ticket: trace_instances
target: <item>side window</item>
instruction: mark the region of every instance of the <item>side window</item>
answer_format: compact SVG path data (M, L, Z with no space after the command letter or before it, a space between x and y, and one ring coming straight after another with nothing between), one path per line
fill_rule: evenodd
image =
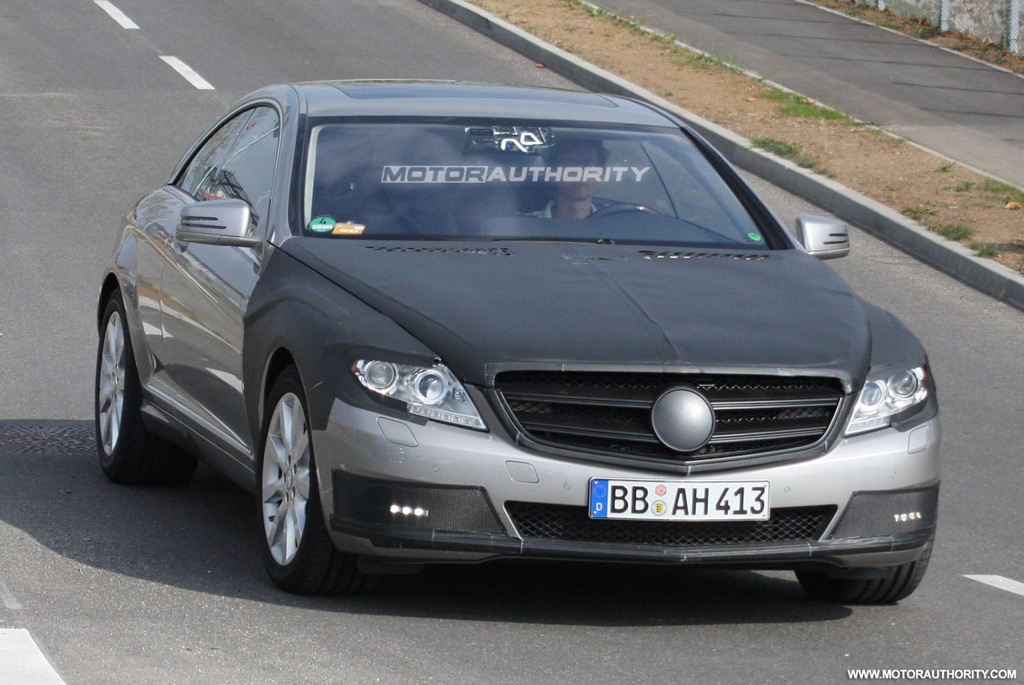
M252 209L252 220L249 231L250 236L267 216L278 155L280 125L276 111L269 107L259 107L254 110L239 134L226 159L209 177L207 182L201 189L204 197L233 198L245 200Z
M177 183L181 189L200 200L209 198L203 198L200 194L201 187L207 183L220 161L224 159L235 135L249 118L251 111L245 111L234 117L217 130L205 144L198 151Z
M199 150L181 177L178 186L198 200L233 198L245 200L253 210L248 234L253 235L267 214L277 158L280 124L276 111L269 107L260 107L240 113L226 122Z

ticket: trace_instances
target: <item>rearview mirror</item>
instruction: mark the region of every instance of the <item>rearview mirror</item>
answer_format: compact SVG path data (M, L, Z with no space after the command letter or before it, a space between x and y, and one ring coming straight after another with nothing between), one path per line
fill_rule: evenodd
M796 217L796 235L798 240L809 254L823 260L839 258L847 256L850 250L850 244L848 228L845 223L831 218L806 214L802 214Z
M218 199L195 203L181 208L180 221L176 234L176 240L197 243L246 247L256 247L261 239L247 235L250 226L251 212L248 203L239 199Z

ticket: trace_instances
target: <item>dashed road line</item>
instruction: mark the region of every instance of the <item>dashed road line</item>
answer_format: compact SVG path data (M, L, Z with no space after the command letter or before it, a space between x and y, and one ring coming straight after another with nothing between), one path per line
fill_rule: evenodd
M161 56L160 58L166 63L173 68L184 78L196 88L202 90L215 90L214 86L204 79L195 71L181 60L174 56Z
M95 4L102 9L124 29L139 29L140 27L128 17L117 7L107 0L94 0Z
M5 608L9 610L18 611L22 608L20 604L4 583L2 579L0 579L0 600Z
M64 685L64 682L50 664L26 629L0 629L0 683L30 683L34 685Z
M966 578L980 582L1024 597L1024 583L1019 582L1011 579L996 575L970 575L964 574Z

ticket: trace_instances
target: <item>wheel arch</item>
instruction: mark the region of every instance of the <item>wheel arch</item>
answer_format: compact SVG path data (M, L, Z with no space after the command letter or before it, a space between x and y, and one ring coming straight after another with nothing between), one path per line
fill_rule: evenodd
M260 397L261 407L260 414L262 418L266 401L273 385L282 372L289 366L297 366L294 356L290 350L283 346L277 348L269 357L264 371Z
M101 331L103 324L103 319L107 304L113 292L120 291L120 286L117 278L115 274L111 272L105 277L100 290L96 315L97 329Z
M259 388L258 401L258 422L253 426L254 436L254 448L259 449L263 423L266 419L267 402L274 384L287 367L295 367L304 389L305 383L295 355L287 346L279 345L267 358Z

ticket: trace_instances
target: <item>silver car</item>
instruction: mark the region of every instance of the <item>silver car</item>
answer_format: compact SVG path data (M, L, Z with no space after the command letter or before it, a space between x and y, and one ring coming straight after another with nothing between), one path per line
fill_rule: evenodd
M241 100L192 147L166 184L141 200L128 215L100 287L95 430L101 466L111 481L184 484L200 458L253 493L266 569L281 589L302 593L358 591L375 575L411 572L428 563L476 562L505 557L795 570L800 584L816 599L848 603L892 603L915 591L928 564L936 524L940 437L935 388L922 346L894 316L861 300L823 261L849 251L846 226L821 217L800 216L792 236L722 157L671 114L642 102L599 94L437 82L333 82L268 87Z

